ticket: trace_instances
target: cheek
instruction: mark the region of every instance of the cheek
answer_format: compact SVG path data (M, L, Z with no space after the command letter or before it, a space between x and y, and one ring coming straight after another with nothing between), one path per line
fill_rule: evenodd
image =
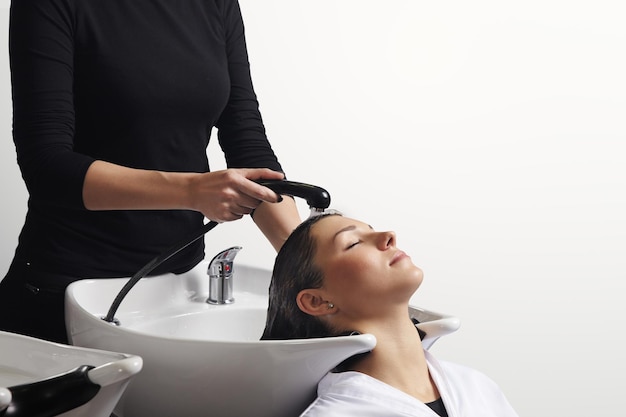
M347 259L343 259L339 262L333 264L326 274L329 289L334 288L343 292L360 293L366 290L370 285L365 284L375 282L376 270L373 265L370 264L362 258L353 260Z

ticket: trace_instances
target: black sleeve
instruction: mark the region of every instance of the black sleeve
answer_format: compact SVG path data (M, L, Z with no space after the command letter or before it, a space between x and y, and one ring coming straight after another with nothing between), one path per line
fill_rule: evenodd
M229 100L217 123L219 143L226 156L226 162L229 167L265 167L279 171L283 171L267 139L256 96L252 84L246 44L245 39L243 22L238 2L234 0L224 0L223 8L224 24L231 88Z
M13 136L17 154L18 163L31 198L40 204L83 208L82 189L85 174L93 159L73 151L74 128L73 75L73 25L70 0L13 0L11 6L9 32L9 46L13 103Z

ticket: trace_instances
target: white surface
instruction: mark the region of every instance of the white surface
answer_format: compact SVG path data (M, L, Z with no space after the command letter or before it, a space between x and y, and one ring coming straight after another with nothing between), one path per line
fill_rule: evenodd
M85 365L95 366L87 374L91 381L101 386L96 396L87 403L63 414L64 417L109 417L129 382L142 369L142 358L139 356L58 344L20 335L0 331L0 386L9 388L13 386L32 383L55 376L63 374L80 366ZM9 391L8 401L4 391L0 389L0 411L4 402L10 402L11 398Z
M170 274L141 279L130 291L121 304L115 316L120 322L119 328L101 320L127 279L82 280L69 285L66 300L68 328L72 344L96 348L132 352L144 358L144 369L125 393L115 412L119 417L184 415L188 417L205 416L208 409L216 417L242 416L275 417L296 415L308 405L322 376L343 360L357 353L371 350L377 340L371 335L283 341L259 341L265 325L270 271L236 264L234 271L234 305L207 305L209 280L205 261L188 273L177 276ZM439 337L455 331L459 328L459 319L415 308L413 312L426 332L425 346L430 347Z
M588 2L556 0L513 2L488 1L344 0L340 1L240 0L246 24L254 80L270 139L291 179L325 186L332 196L334 206L379 228L397 231L400 246L425 270L425 281L414 303L454 314L463 320L463 328L433 350L438 357L479 368L499 383L521 416L564 415L571 417L617 413L621 408L621 377L626 371L626 343L618 330L626 326L626 218L626 170L624 144L626 137L626 32L624 3L616 0ZM25 213L26 193L17 167L10 132L10 88L6 56L6 22L0 34L0 131L1 185L5 195L0 226L0 269L7 270ZM232 244L242 244L241 262L271 268L273 251L249 220L220 226L208 234L209 255ZM215 141L211 144L212 166L221 166ZM1 0L0 19L6 21L8 0Z
M0 411L4 410L8 407L11 402L12 396L11 392L6 388L0 387Z

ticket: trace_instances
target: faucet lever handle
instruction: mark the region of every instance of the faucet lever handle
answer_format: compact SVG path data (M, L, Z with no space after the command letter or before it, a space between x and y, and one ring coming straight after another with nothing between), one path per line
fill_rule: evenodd
M242 247L238 246L234 246L220 252L216 255L213 258L209 264L208 270L207 272L210 277L228 275L232 274L232 264L235 257Z

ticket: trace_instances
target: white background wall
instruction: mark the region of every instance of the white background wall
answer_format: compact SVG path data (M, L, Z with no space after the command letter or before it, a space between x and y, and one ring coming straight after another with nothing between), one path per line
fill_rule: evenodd
M461 317L461 331L438 342L433 349L437 356L481 369L499 383L521 416L583 416L621 413L626 369L624 331L626 323L626 150L626 57L626 11L619 1L583 1L531 0L516 3L499 1L339 0L241 0L255 84L270 139L291 179L321 185L331 192L333 206L382 230L396 230L399 244L425 272L425 282L413 299L416 305ZM2 0L0 87L0 179L4 193L0 241L0 270L7 270L25 211L26 193L17 168L10 130L10 91L6 47L7 0ZM274 253L249 220L221 225L207 235L208 255L231 244L244 245L238 261L271 268ZM209 149L214 169L224 166L215 143Z

